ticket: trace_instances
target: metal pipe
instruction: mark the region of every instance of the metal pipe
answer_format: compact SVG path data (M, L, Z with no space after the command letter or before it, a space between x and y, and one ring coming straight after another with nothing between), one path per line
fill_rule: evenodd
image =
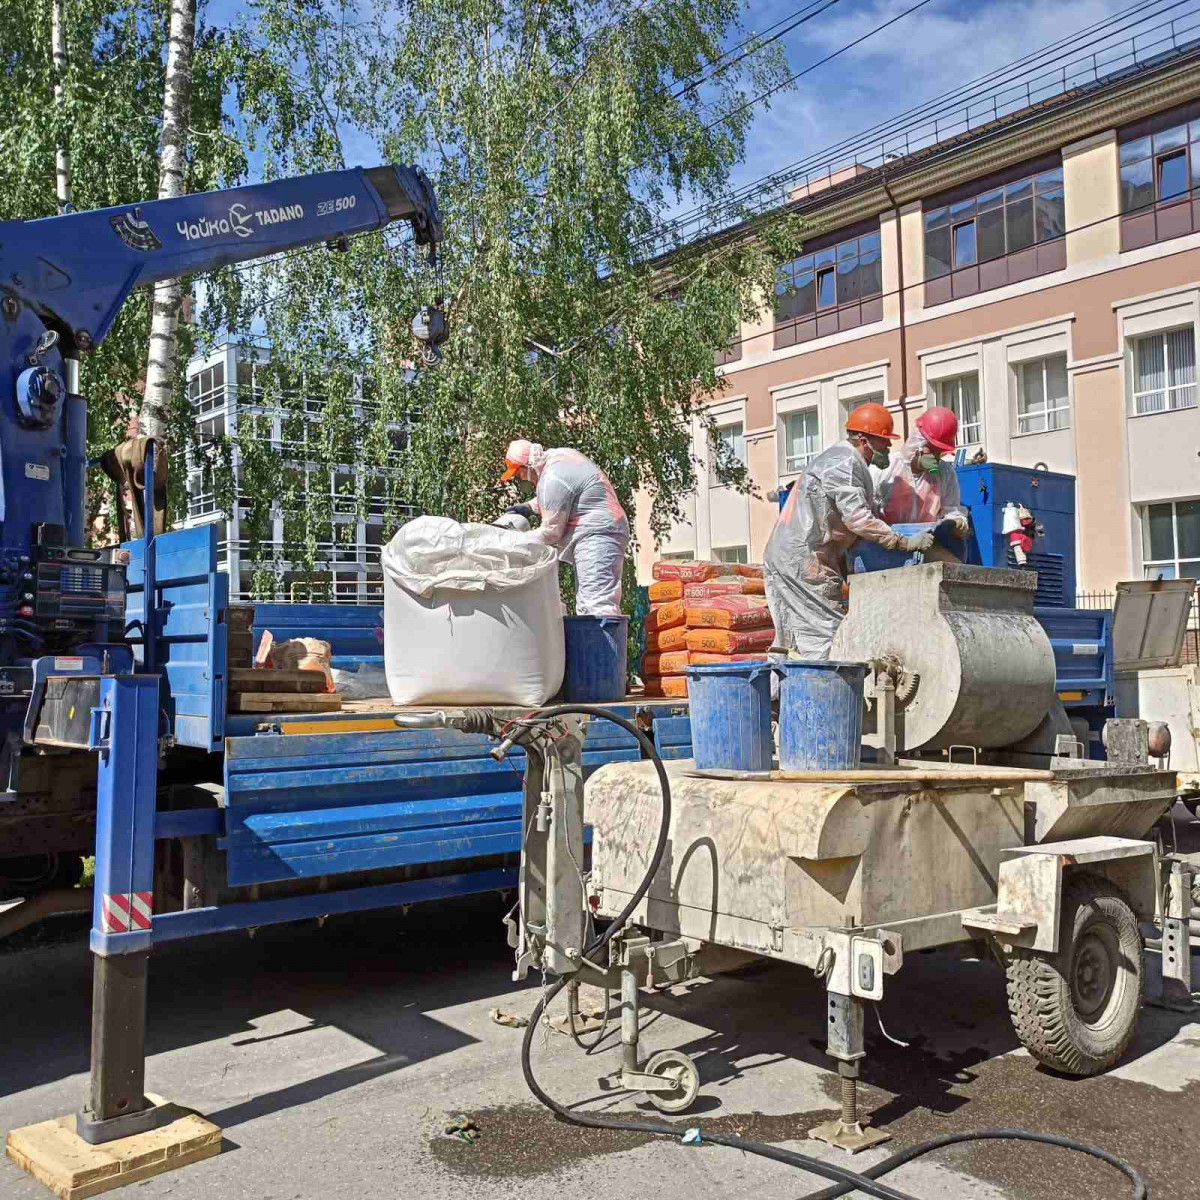
M623 1058L623 1067L631 1071L638 1070L638 987L636 971L629 967L624 967L621 972L621 1034Z
M157 662L157 623L156 619L157 603L156 552L154 500L157 447L154 439L148 439L143 469L144 497L144 571L143 586L144 606L143 673L155 674ZM136 491L133 497L136 506Z
M906 319L905 312L906 302L900 208L887 180L885 163L881 175L882 186L892 205L895 217L898 278L899 336L900 372L900 400L903 434L906 441L909 435L908 413L906 404L908 387L906 328Z
M41 892L0 913L0 941L17 932L50 916L91 911L93 903L93 893L91 888L59 888Z

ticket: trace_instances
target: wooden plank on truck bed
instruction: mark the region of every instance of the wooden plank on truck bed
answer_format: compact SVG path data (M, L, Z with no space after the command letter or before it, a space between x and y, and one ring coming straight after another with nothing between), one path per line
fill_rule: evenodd
M338 711L341 707L341 698L335 694L304 694L260 692L232 693L229 700L229 711L245 713L294 713Z
M276 669L257 669L246 667L231 667L228 671L228 689L230 693L261 692L284 693L324 693L326 688L326 677L323 671L307 669L288 670Z
M252 633L248 630L243 632L230 629L227 633L227 663L231 666L250 668L252 662L253 654Z

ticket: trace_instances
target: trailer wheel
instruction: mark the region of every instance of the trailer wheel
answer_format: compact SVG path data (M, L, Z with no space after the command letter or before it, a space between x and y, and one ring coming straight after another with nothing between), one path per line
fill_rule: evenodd
M1193 818L1200 817L1200 798L1193 795L1181 797L1182 802Z
M1144 990L1144 971L1141 941L1136 917L1119 889L1102 877L1077 874L1064 882L1059 951L1051 954L1016 947L1007 958L1007 990L1010 1015L1019 1040L1041 1063L1067 1074L1089 1076L1111 1068L1125 1052L1134 1032Z
M676 1085L672 1092L645 1092L646 1098L661 1111L668 1113L683 1112L694 1103L699 1091L699 1076L695 1063L687 1054L676 1050L664 1050L656 1053L647 1062L643 1071L648 1074L672 1078Z

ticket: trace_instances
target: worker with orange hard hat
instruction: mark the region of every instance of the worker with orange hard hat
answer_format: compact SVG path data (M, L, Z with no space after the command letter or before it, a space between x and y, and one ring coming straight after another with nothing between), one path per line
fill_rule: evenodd
M845 552L855 540L864 539L894 550L925 551L934 542L931 532L906 538L877 516L870 465L883 470L888 465L891 442L898 440L890 412L881 404L865 403L852 410L845 427L847 437L812 459L792 489L765 549L763 569L766 595L776 629L776 645L803 659L827 659L834 635L845 614L841 592L846 575Z
M622 573L630 534L629 522L608 477L598 465L575 449L547 449L531 441L520 439L511 442L506 452L502 483L518 478L533 484L537 494L531 503L512 506L505 512L529 518L540 513L540 525L529 536L557 550L560 561L574 564L576 575L576 614L582 616L614 616L620 614Z
M953 461L959 421L952 409L936 406L928 408L915 422L915 428L904 446L885 469L871 472L883 519L890 524L951 522L955 535L965 537L969 530L967 512L962 504L959 483Z

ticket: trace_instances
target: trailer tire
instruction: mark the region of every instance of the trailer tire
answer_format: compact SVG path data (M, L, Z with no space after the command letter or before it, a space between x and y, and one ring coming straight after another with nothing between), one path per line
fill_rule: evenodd
M1064 880L1058 952L1049 954L1020 947L1011 950L1006 961L1008 1005L1015 1032L1026 1049L1044 1065L1070 1075L1093 1076L1118 1063L1132 1039L1143 997L1144 967L1138 921L1120 890L1104 878L1079 873Z

